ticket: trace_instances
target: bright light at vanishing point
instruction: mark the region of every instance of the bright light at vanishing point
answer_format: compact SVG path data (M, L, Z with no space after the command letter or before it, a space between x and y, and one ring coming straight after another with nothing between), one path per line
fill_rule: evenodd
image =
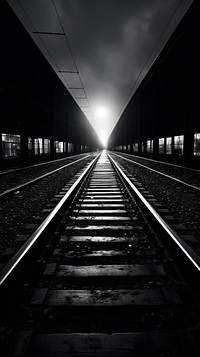
M106 147L107 145L107 137L104 131L102 129L99 134L99 138L103 146Z
M94 107L94 114L96 122L96 126L98 127L97 134L98 132L99 139L104 148L106 148L107 144L108 136L108 130L107 130L110 117L110 112L109 108L105 105L98 105ZM103 130L99 129L102 128L103 128Z
M100 106L96 108L95 112L96 116L100 119L103 118L107 118L109 113L108 109L104 106Z

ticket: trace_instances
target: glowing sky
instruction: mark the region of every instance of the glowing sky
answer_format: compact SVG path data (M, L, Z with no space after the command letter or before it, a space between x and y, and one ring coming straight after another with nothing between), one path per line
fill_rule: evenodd
M54 69L82 109L101 138L104 142L111 132L119 117L138 85L144 77L154 60L192 2L191 0L67 0L8 0L11 6ZM59 35L35 34L35 32L43 32L65 33L65 36ZM74 73L66 73L70 70Z

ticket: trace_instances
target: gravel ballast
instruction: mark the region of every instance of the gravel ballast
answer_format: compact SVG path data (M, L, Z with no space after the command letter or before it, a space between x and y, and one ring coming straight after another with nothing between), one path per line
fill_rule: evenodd
M86 162L90 162L91 158L80 162L44 179L33 186L26 188L23 192L18 192L14 195L0 202L0 253L13 244L18 236L24 233L24 226L33 222L35 216L39 215L42 210L57 193L83 168ZM200 241L200 194L188 190L183 188L179 185L159 176L156 174L122 159L114 155L114 158L146 188L149 190L162 205L169 209L174 217L187 228L187 233L192 234ZM198 173L189 170L190 183L194 182L194 178L198 178ZM160 169L161 165L155 162L151 162L151 167L158 170ZM171 168L166 164L166 174L170 174ZM178 176L178 167L176 170L176 176L181 179L181 170L179 170L180 174ZM20 180L26 181L28 176L24 176ZM7 181L8 188L9 184L8 176L3 178ZM44 170L47 172L49 170L46 163ZM54 167L62 164L61 163L53 163ZM11 181L17 176L14 172ZM78 157L70 158L70 160L80 158ZM28 178L31 179L29 170ZM30 170L35 171L33 166ZM20 184L16 181L16 185ZM143 162L141 157L140 162ZM147 161L142 163L147 164ZM164 164L162 169L164 171ZM38 167L36 169L38 173ZM52 170L52 162L51 167Z
M15 171L11 172L4 173L4 172L0 173L0 193L1 193L7 190L25 183L26 182L34 179L42 175L44 175L51 171L55 170L65 165L67 165L77 160L83 159L83 158L88 156L92 154L88 153L87 154L83 154L72 156L67 157L65 158L36 165L32 166L25 167L20 169L16 169Z
M33 223L35 216L39 215L49 202L70 180L94 158L97 154L93 154L91 157L81 161L47 177L32 186L28 187L22 191L17 192L13 195L5 199L0 202L0 254L7 248L13 245L16 239L20 234L24 234L24 227L28 224ZM23 177L23 182L26 182L27 177ZM30 172L29 173L29 179L31 179ZM48 165L45 165L45 171ZM7 176L5 180L9 180ZM15 185L19 185L17 181ZM9 185L8 181L6 185ZM34 168L31 169L33 172ZM37 171L38 173L38 166Z
M120 164L142 184L162 205L170 210L172 214L179 222L185 226L187 230L187 234L193 234L198 240L200 243L200 194L182 187L166 178L160 176L148 170L123 159L113 154L113 158ZM176 170L176 177L183 180L182 170L174 167L170 168L167 164L166 167L166 174ZM194 171L188 170L188 179L189 183L195 182L199 173ZM161 166L158 162L151 162L151 167L159 171ZM147 165L147 161L140 159L140 162ZM164 170L165 166L162 164L162 173ZM186 168L184 171L184 178L186 174ZM129 154L127 158L131 158Z

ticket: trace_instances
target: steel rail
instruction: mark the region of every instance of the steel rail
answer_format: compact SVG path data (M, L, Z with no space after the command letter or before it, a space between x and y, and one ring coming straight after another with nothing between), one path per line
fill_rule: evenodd
M71 203L85 179L87 178L94 166L100 154L92 160L92 161L64 196L37 229L28 239L15 255L11 259L2 269L0 272L0 294L1 298L5 301L5 292L10 291L11 294L13 294L12 287L15 282L18 286L30 273L30 270L32 265L35 260L35 255L39 256L40 255L39 251L42 251L49 238L60 222L68 207Z
M74 161L56 169L38 177L31 180L25 183L12 188L4 191L5 192L0 193L0 200L20 190L32 185L41 180L63 169L87 158L91 156L93 154L91 154L84 157Z
M52 163L56 163L60 161L69 160L76 157L85 155L87 153L81 153L83 154L79 154L63 157L59 159L51 160L49 160L44 162L40 162L35 164L22 167L20 167L9 169L6 171L4 171L0 172L0 176L3 175L9 174L15 172L24 171L22 170L27 170L40 166L44 166ZM94 153L93 151L91 154Z
M111 156L108 153L108 156L112 163L114 167L131 193L142 210L149 218L152 223L154 228L159 232L159 237L161 236L165 244L167 244L174 249L174 255L177 256L177 255L181 258L180 262L181 266L184 260L184 266L179 267L181 271L184 271L184 275L187 275L186 279L191 283L191 279L193 279L194 275L200 277L200 258L187 244L170 226L158 213L153 207L145 198L130 180ZM193 288L198 290L199 294L199 287L195 286ZM171 248L170 253L171 255Z
M143 159L151 162L156 163L162 164L168 166L175 167L180 169L184 169L192 171L199 173L200 171L199 169L191 168L192 167L183 166L176 164L172 163L159 160L157 160L146 157L136 155L132 154L124 153L122 154L129 156L133 158L139 159Z
M183 186L198 192L200 192L200 187L189 184L174 177L163 173L154 169L151 168L143 164L137 162L133 160L127 158L123 156L112 152L112 154L124 159L139 166L143 167L148 170L153 172L159 175L169 179Z

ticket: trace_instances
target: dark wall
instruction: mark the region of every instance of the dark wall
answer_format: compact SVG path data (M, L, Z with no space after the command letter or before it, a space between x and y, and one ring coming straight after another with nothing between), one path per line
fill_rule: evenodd
M97 147L98 139L92 127L72 97L39 50L14 13L5 0L0 2L0 34L1 38L0 75L0 97L1 99L0 112L1 119L0 124L0 133L7 133L20 134L27 137L39 137L74 143L87 145L92 149Z
M185 134L185 155L192 156L193 145L192 141L194 133L200 132L199 108L199 12L199 1L194 2L163 49L130 101L119 120L110 137L110 148L120 145L127 145L136 142L140 145L142 140L155 139L154 152L155 156L158 149L158 138Z

